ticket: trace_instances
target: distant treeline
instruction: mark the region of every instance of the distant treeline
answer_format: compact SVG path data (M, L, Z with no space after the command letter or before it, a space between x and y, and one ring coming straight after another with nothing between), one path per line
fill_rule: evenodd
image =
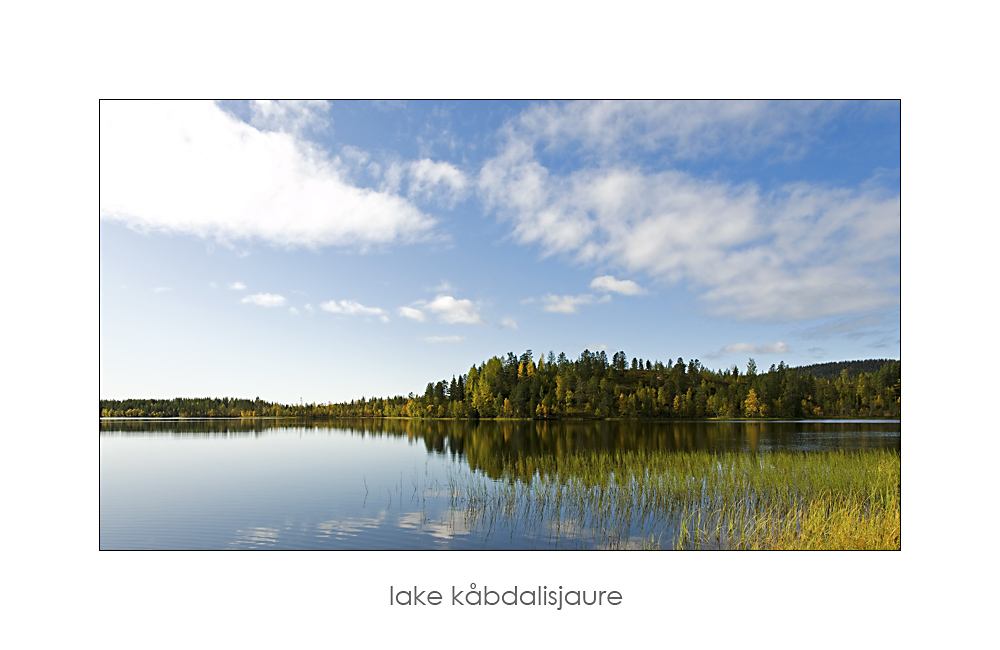
M893 360L885 359L869 359L867 360L859 360L822 363L796 367L795 370L804 373L810 373L817 378L832 379L841 376L843 370L847 370L849 376L855 376L862 372L870 374L874 374L888 363L893 363Z
M286 405L257 399L203 398L100 400L101 417L358 417L457 418L713 418L901 417L900 361L893 360L851 361L793 368L780 364L760 373L751 358L744 373L735 366L724 371L708 370L698 360L654 361L627 357L618 351L610 361L604 352L584 351L576 361L552 353L535 360L530 349L519 357L510 352L505 358L494 357L449 380L428 383L422 395L362 399L341 403Z

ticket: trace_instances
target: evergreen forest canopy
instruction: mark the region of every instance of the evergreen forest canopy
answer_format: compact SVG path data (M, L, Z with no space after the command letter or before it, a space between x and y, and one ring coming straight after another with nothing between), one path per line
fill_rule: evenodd
M606 353L585 351L574 361L551 352L535 361L531 349L517 357L511 351L505 358L494 357L449 380L428 383L423 394L354 400L341 403L285 405L256 399L200 398L100 400L100 417L392 417L415 418L625 418L629 419L726 418L900 417L900 361L885 359L839 362L792 368L780 363L761 373L751 357L744 373L735 366L720 372L705 368L697 359L685 363L682 357L667 363L628 357L619 350L609 362Z

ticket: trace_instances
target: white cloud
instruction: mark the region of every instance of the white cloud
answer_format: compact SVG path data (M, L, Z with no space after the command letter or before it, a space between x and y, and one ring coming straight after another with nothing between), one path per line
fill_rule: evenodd
M469 183L465 175L456 167L446 162L435 162L427 158L423 158L409 164L409 178L408 195L412 197L423 195L430 197L435 196L442 196L453 203L460 199L464 195Z
M284 305L286 301L283 296L275 294L264 293L260 293L247 296L242 299L240 303L248 304L252 304L264 307L275 307Z
M400 307L398 311L399 315L407 318L421 322L425 322L427 318L425 314L418 309L403 306L405 307Z
M423 322L427 321L427 312L434 314L439 322L451 324L461 323L468 324L479 324L485 322L476 305L469 299L457 299L452 296L440 294L432 301L421 300L414 303L412 307L400 307L398 311L399 315L416 321Z
M349 145L345 145L341 151L341 157L349 163L359 167L364 167L370 165L371 156L369 153L356 147ZM373 163L377 166L377 163Z
M295 307L291 307L289 310L292 315L297 315L300 313L299 312Z
M545 312L564 313L578 313L578 307L582 305L587 305L610 301L610 296L605 296L599 299L591 294L586 294L575 296L568 295L560 296L552 294L547 294L541 299L544 304L542 308Z
M292 133L296 134L310 128L318 128L325 127L328 123L326 116L330 108L328 103L324 101L308 100L291 100L281 101L257 100L250 103L251 117L250 123L259 129Z
M166 287L160 286L162 287L157 287L154 289L154 293L160 293L168 291L170 291L170 287Z
M500 329L506 329L517 330L518 326L517 322L512 318L508 317L504 317L499 324Z
M304 307L307 311L311 313L315 311L313 307L310 303L305 303Z
M344 146L337 160L343 165L339 170L351 177L373 181L384 194L403 194L413 200L430 200L452 207L467 196L472 185L465 173L451 163L424 158L411 161L404 161L391 154L379 160L373 160L370 153L351 146Z
M512 225L514 238L522 244L537 245L544 255L563 255L583 264L615 266L669 283L681 282L697 292L710 312L739 320L772 321L801 320L867 311L899 305L900 199L897 191L881 190L873 183L850 189L795 183L764 194L757 185L700 179L679 170L649 172L621 159L624 152L668 144L686 155L707 155L717 148L743 142L759 148L774 146L785 152L788 134L806 131L815 111L835 110L811 104L798 107L764 104L673 106L646 105L574 104L536 108L506 126L506 140L498 155L484 164L477 184L484 200ZM545 147L553 154L574 144L596 152L597 166L559 174L551 172L536 158L535 149ZM554 301L550 310L573 311L572 303ZM607 291L613 282L596 280Z
M232 290L244 290L247 288L245 284L241 282L237 281L230 284L229 287Z
M455 288L451 283L445 280L431 290L438 294L445 293L445 294L453 292Z
M743 342L739 343L731 344L724 347L722 352L730 354L737 353L745 354L749 353L774 354L786 353L791 348L785 343L781 342L759 345L754 345Z
M450 336L432 336L424 337L420 340L430 343L448 343L459 342L466 339L462 336L452 335Z
M380 191L393 194L399 192L406 172L406 166L398 161L393 161L385 165L380 186ZM376 169L369 166L368 170L378 171L379 167L376 163Z
M229 243L254 239L285 247L348 246L362 248L415 241L429 237L435 222L404 198L392 193L356 187L343 176L339 159L330 159L298 134L299 128L318 123L313 112L252 106L256 128L237 119L210 102L111 102L100 103L100 218L118 221L138 230L188 234Z
M836 103L811 102L719 101L649 101L627 102L596 101L536 105L523 113L508 128L543 139L550 146L563 146L573 143L608 160L621 156L628 149L635 148L667 154L675 158L696 158L724 153L728 156L747 155L770 149L783 158L799 156L812 141L811 132L837 114L842 107Z
M432 301L424 305L425 309L437 314L438 320L445 323L459 323L474 324L483 323L484 319L479 313L477 308L471 300L465 299L457 299L448 295L439 295Z
M614 292L626 295L641 295L647 293L643 288L633 281L629 280L618 280L610 275L606 275L595 278L589 286L594 289L602 290L606 292Z
M378 317L383 322L388 322L389 318L384 309L373 307L367 307L356 302L348 300L334 301L331 300L320 304L321 309L328 312L342 315L353 316L358 315Z

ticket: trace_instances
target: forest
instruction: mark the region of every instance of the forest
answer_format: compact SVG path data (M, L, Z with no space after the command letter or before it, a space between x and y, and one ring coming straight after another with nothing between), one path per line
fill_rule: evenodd
M697 360L655 361L631 358L619 351L609 360L605 352L584 351L576 361L550 352L535 360L530 349L519 356L494 357L449 380L428 383L422 395L365 398L339 403L285 405L257 399L221 398L200 398L100 400L100 417L338 417L595 419L758 418L901 417L900 361L885 359L837 362L794 368L781 363L761 372L751 357L743 372L736 366L720 371L707 369Z

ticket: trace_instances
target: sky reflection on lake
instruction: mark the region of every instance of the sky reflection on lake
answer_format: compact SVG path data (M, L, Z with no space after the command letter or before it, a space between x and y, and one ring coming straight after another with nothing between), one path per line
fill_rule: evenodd
M805 452L841 449L900 448L900 421L724 422L572 422L367 420L309 423L291 421L201 420L105 420L100 425L100 548L105 549L490 549L591 548L585 533L563 520L558 531L509 529L501 522L475 521L452 498L450 483L472 474L497 479L510 462L535 456L618 451L709 451L740 453L792 450Z

